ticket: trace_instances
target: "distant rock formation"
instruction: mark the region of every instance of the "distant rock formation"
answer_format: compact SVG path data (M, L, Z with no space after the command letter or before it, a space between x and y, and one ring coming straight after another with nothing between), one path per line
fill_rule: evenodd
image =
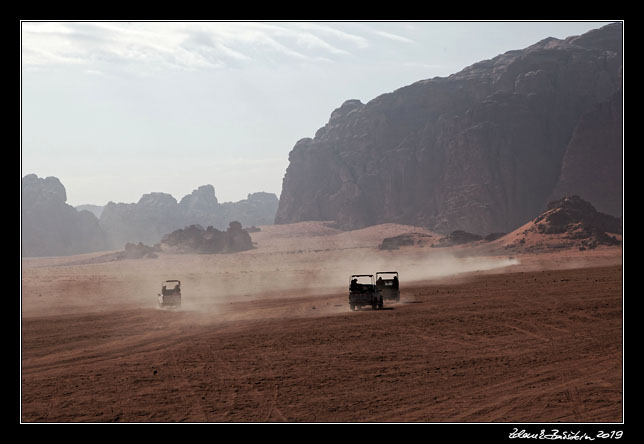
M39 178L36 174L29 174L22 178L22 191L21 236L22 256L27 257L54 256L62 256L103 250L106 245L104 235L99 226L98 220L90 211L78 211L66 202L67 198L65 188L56 177Z
M117 259L121 260L124 259L141 259L146 258L155 259L159 256L157 253L161 251L159 243L152 247L139 242L138 244L130 243L126 243L124 251L117 254Z
M533 220L539 233L550 234L559 234L566 233L575 239L585 239L601 233L609 233L622 234L621 220L613 216L596 211L593 205L577 196L570 196L548 203L548 210Z
M120 248L128 242L142 242L146 244L153 244L158 243L163 235L183 225L182 213L176 199L167 193L153 192L142 196L137 203L118 203L110 202L105 206L100 219L100 225L106 234L108 245L112 248Z
M207 221L211 221L213 214L216 214L220 206L215 194L215 188L211 185L204 185L199 187L190 194L183 197L179 203L183 217L189 224L201 224Z
M419 233L405 233L400 235L385 238L379 246L378 248L382 250L396 250L401 247L408 246L423 246L431 240L432 236L427 234Z
M101 214L100 225L106 234L109 245L113 248L119 248L127 242L142 242L148 244L158 243L165 234L190 225L211 226L218 229L226 229L231 220L238 221L245 226L256 225L272 225L278 204L278 199L274 194L261 192L249 194L247 199L236 202L218 203L213 185L204 185L185 196L178 202L171 195L164 193L152 193L144 195L137 203L108 203Z
M557 248L564 248L577 247L582 250L595 248L601 245L611 246L621 244L616 235L622 234L622 224L621 219L597 211L593 205L577 196L568 196L548 204L548 208L531 222L526 229L521 232L513 243L505 247L509 249L521 249L529 251L538 251L544 244L543 239L550 237L558 239Z
M226 231L221 231L209 225L206 229L199 225L192 225L163 236L161 243L163 251L179 253L231 253L243 251L254 248L250 234L246 231L238 221L232 221Z
M223 228L230 220L239 221L243 226L260 225L273 225L279 203L279 200L275 194L262 192L248 194L247 199L234 202L227 202L220 204L219 210L221 215L215 225Z
M231 219L247 226L271 225L278 206L278 199L274 194L261 192L249 194L247 199L236 202L218 203L212 184L201 186L179 202L170 194L158 192L144 194L137 203L119 203L109 202L106 206L82 205L75 208L66 203L66 190L58 178L50 177L42 179L31 173L22 179L22 256L62 256L104 250L126 249L122 254L115 253L116 259L129 258L142 250L132 247L158 244L164 235L180 228L192 225L200 225L223 229L229 228ZM237 245L244 245L245 239L231 243L225 248L233 248ZM232 236L245 236L233 230ZM94 212L100 213L100 218L95 217Z
M509 51L492 59L477 63L449 77L424 80L380 96L365 104L350 99L333 111L327 124L316 132L315 137L298 140L290 153L275 223L332 220L345 230L390 222L424 227L445 234L457 230L482 233L510 232L538 215L552 198L561 197L561 193L587 196L613 215L620 214L622 198L621 143L622 49L622 24L615 23L582 35L561 40L548 38L522 50Z

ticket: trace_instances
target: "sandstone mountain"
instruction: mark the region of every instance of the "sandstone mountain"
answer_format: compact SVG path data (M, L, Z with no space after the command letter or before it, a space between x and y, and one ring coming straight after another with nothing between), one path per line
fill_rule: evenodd
M36 174L29 174L22 178L22 185L21 242L22 256L49 256L68 255L103 250L106 245L104 234L100 228L97 218L90 211L78 211L67 203L66 189L56 177L39 178Z
M62 256L103 250L123 249L128 243L135 244L141 243L152 245L159 243L164 235L184 227L197 224L227 230L231 221L237 221L245 226L272 224L278 205L278 198L273 194L261 192L249 194L247 199L236 202L218 203L212 184L201 186L178 202L171 194L156 192L143 195L137 203L118 203L110 202L104 207L84 205L78 208L89 208L81 211L67 204L66 190L57 177L38 178L35 174L29 174L22 179L21 247L23 256ZM100 213L100 219L96 217L94 212Z
M108 243L111 248L122 248L126 242L142 242L146 244L155 244L161 241L163 236L175 230L192 225L211 226L217 229L227 229L231 221L238 221L244 226L272 224L278 205L278 199L274 194L261 192L249 194L247 199L236 202L218 203L213 185L203 185L178 201L169 194L156 192L143 195L137 203L119 203L109 202L102 211L99 224L106 234Z
M622 196L623 182L622 177L623 155L622 151L623 139L622 134L623 118L622 114L623 104L622 96L618 93L611 97L608 101L600 103L582 117L575 128L563 159L560 176L556 186L550 198L554 199L576 193L581 194L595 206L599 211L618 216L622 214Z
M380 96L365 104L350 99L333 111L327 124L316 132L315 137L299 140L290 153L275 224L317 220L335 220L339 228L352 229L389 222L426 227L436 232L447 233L457 230L476 233L509 232L540 214L550 200L574 193L595 203L603 211L619 216L622 208L622 24L615 23L582 35L561 40L548 38L522 50L515 50L475 64L449 77L424 80Z
M183 225L181 216L176 199L168 193L154 192L142 196L137 203L119 203L109 202L104 208L99 222L107 237L108 245L112 248L122 248L126 242L141 242L145 244L153 244L158 243L163 235Z

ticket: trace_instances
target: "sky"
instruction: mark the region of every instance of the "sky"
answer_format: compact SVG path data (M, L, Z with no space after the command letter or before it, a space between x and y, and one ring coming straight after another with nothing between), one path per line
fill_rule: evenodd
M290 151L298 140L309 137L326 124L332 111L348 99L369 100L420 80L448 76L472 64L515 49L522 49L548 37L565 38L599 28L609 22L386 22L79 22L25 21L21 23L21 175L56 176L66 187L68 205L137 202L144 193L167 192L178 200L202 185L213 184L219 202L236 202L258 191L280 194Z

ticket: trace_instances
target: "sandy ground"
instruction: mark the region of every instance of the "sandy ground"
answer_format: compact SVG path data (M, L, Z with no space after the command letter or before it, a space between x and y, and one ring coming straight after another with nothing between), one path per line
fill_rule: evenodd
M309 223L267 227L252 235L257 249L230 255L162 255L157 259L100 262L105 252L71 257L22 259L21 418L23 422L468 422L619 422L623 421L623 275L621 247L534 254L490 253L464 248L405 248L391 252L376 249L383 237L422 230L391 224L345 233L323 223ZM401 277L401 303L386 303L384 310L349 311L347 289L350 274L397 270ZM181 310L165 310L155 307L162 280L181 279L184 303Z

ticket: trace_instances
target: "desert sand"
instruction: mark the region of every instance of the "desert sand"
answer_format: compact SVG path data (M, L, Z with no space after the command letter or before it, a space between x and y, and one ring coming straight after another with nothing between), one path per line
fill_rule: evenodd
M420 228L389 224L344 233L321 221L266 227L251 235L257 248L236 254L161 254L155 259L109 261L107 252L52 258L26 258L22 259L21 332L21 422L313 422L540 423L547 422L598 423L623 421L623 273L621 245L584 251L556 248L529 254L505 249L502 239L489 245L440 248L423 245L387 251L377 249L384 237L415 232L441 237ZM401 274L401 302L386 302L383 310L348 310L349 275L395 270ZM182 281L183 305L179 310L157 308L157 295L164 279L178 279Z

